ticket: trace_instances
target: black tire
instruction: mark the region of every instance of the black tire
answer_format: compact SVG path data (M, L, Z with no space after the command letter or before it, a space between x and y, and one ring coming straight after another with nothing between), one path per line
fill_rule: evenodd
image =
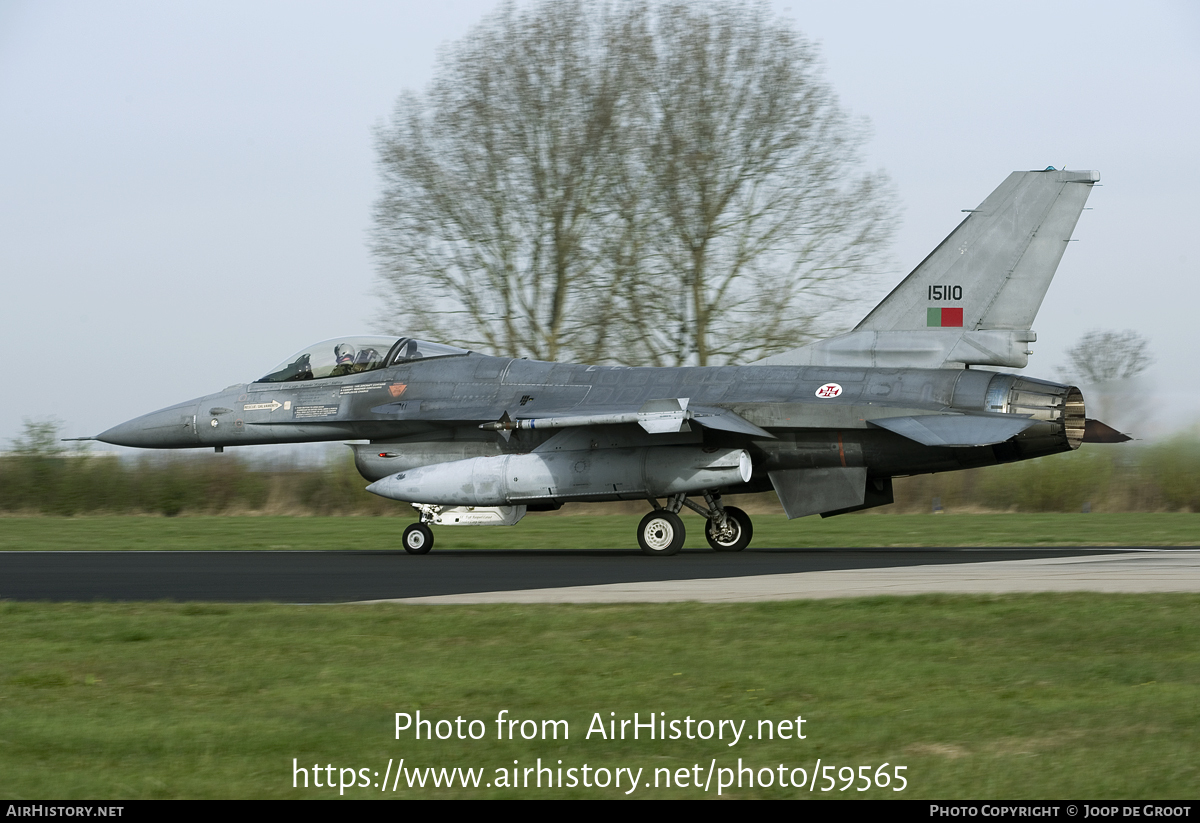
M643 553L653 556L668 556L677 554L682 547L685 539L685 528L682 520L678 515L665 510L657 510L646 515L638 526L638 541Z
M750 542L753 535L752 523L748 515L741 509L734 507L725 507L725 512L729 523L734 529L734 537L721 540L716 537L716 529L715 522L710 520L706 524L705 535L709 545L717 552L739 552L746 548Z
M408 526L404 531L402 537L402 543L405 551L410 554L421 555L429 553L433 547L434 537L430 528L423 523L415 523Z

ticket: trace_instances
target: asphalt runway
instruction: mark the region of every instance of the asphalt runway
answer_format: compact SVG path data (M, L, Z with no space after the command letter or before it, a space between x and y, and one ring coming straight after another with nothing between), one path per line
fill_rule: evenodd
M714 600L787 599L795 584L780 588L779 580L803 581L809 591L818 579L841 580L843 590L848 582L925 575L919 569L1020 568L1011 564L1098 559L1131 549L938 549L751 549L733 555L695 549L667 558L644 556L635 551L437 551L421 557L400 552L304 551L222 552L0 552L0 599L59 601L185 601L327 603L380 600L418 602L636 602L688 599ZM1165 552L1147 552L1143 557L1190 557L1200 569L1200 552ZM1181 578L1179 564L1165 572L1169 579ZM775 594L755 597L765 587ZM1182 573L1192 574L1191 559Z

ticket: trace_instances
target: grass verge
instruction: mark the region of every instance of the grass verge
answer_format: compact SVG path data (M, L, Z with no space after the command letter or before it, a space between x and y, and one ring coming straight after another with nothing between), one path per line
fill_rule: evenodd
M604 606L304 607L261 605L0 603L0 794L7 798L274 798L339 796L339 790L312 786L312 765L337 784L345 767L374 785L392 759L407 767L482 768L481 788L408 788L406 772L394 793L372 786L346 789L345 797L622 797L623 788L486 788L500 772L537 766L643 769L634 797L715 796L716 789L664 787L664 770L724 768L753 767L757 782L723 791L733 797L1195 798L1200 777L1200 597L1193 595L1038 594L994 596L935 596L753 604ZM584 739L595 712L605 721L662 711L664 720L744 720L753 740L658 740ZM394 713L419 711L423 718L486 722L481 740L395 740ZM812 768L817 759L835 768L833 791L758 786L762 769ZM840 790L839 768L869 766L870 775L885 762L906 767L907 789ZM513 720L568 720L570 739L496 740L496 716L503 709ZM803 716L806 740L758 739L758 720L793 720ZM293 758L307 770L310 787L293 789Z

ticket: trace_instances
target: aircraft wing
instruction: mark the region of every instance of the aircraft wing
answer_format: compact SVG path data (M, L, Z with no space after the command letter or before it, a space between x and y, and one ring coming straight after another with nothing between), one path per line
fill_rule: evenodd
M952 414L932 414L926 415L884 418L867 421L872 425L883 428L927 446L958 447L984 446L1004 442L1038 422L1030 417L1008 415L996 416Z
M718 407L689 407L689 398L649 400L638 408L617 406L591 407L582 415L577 407L559 412L552 410L531 411L513 418L506 412L498 421L481 424L480 429L497 431L504 435L514 430L572 428L636 423L649 433L675 433L689 430L689 421L708 428L773 439L773 435L730 410Z

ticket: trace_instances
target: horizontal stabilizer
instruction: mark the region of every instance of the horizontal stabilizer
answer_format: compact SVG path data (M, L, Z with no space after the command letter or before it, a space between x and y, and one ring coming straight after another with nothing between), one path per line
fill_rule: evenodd
M883 428L927 446L960 447L982 446L1004 442L1038 422L1028 417L1010 416L946 415L934 414L917 416L884 418L868 421L872 425Z
M1133 440L1130 436L1118 431L1098 420L1092 419L1086 419L1082 443L1118 443Z

